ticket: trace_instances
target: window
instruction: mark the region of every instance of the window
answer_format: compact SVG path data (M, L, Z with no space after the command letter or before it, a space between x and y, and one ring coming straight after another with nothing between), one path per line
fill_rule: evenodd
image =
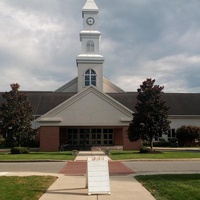
M113 143L113 129L103 129L103 144L106 145L112 145Z
M94 42L91 40L89 40L86 45L87 45L87 53L94 53Z
M176 130L174 129L170 129L168 133L168 138L172 138L176 137Z
M96 72L94 70L90 69L86 71L85 74L85 86L93 85L96 86Z

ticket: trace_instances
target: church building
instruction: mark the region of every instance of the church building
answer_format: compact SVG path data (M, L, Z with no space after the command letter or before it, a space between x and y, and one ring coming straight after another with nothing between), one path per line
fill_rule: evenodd
M40 128L40 151L57 151L61 145L65 144L81 148L89 146L103 146L124 145L130 148L139 148L139 142L130 143L127 138L127 127L132 118L133 111L115 99L110 95L108 93L122 94L124 91L103 77L103 71L104 57L100 54L99 50L101 34L98 29L98 16L99 10L94 0L88 0L82 9L83 29L80 33L80 39L82 47L82 52L76 59L78 76L55 91L52 95L58 98L64 94L65 101L59 104L55 107L44 114L36 120L39 124Z
M132 119L132 115L135 109L137 92L131 92L127 93L108 80L103 77L104 58L99 52L101 32L98 29L98 16L99 10L94 0L87 0L82 10L83 25L83 29L80 33L80 39L82 47L82 53L76 57L77 69L77 77L67 83L52 93L46 93L34 94L38 97L34 101L38 110L35 114L42 115L36 120L40 127L40 151L58 151L61 145L65 144L76 148L80 148L96 146L112 146L121 145L125 150L132 149L136 149L140 148L140 141L136 142L130 142L127 137L127 129ZM171 130L167 136L163 136L166 140L175 137L175 130L182 125L200 125L200 94L164 94L165 100L170 107L169 114L169 120L171 120Z
M104 56L99 53L101 33L98 29L98 18L99 10L94 0L87 0L82 10L83 25L83 29L80 33L80 45L82 45L82 50L76 59L77 69L77 77L67 83L56 90L51 92L37 91L34 92L28 91L27 94L34 109L33 115L35 118L33 125L35 128L39 128L40 142L40 151L59 151L61 146L68 147L72 149L81 149L94 147L106 147L121 146L125 150L139 149L141 144L140 141L134 142L129 141L127 135L128 126L132 119L132 115L135 111L135 107L137 100L137 92L126 92L108 80L104 78L103 74L104 62ZM167 135L160 135L167 140L175 137L176 129L183 125L200 126L200 93L164 93L163 97L170 109L168 111L171 129Z

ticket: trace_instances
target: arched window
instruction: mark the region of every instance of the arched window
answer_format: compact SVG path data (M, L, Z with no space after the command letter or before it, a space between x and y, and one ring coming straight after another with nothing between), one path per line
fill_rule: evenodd
M87 43L87 52L90 53L94 53L94 42L91 40L90 39Z
M93 85L96 86L96 72L94 70L90 69L88 69L85 73L85 86Z

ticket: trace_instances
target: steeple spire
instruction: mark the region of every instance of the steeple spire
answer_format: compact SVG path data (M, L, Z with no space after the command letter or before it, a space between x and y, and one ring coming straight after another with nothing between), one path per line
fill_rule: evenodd
M86 11L98 11L98 8L94 0L87 0L87 1L83 8L83 12Z

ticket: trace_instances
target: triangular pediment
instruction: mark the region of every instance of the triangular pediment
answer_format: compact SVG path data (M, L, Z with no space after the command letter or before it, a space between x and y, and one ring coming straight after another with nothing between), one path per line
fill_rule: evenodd
M48 112L37 120L41 124L47 125L72 126L101 126L99 125L108 126L114 126L127 125L132 119L132 115L133 111L124 106L123 105L106 94L101 92L96 88L91 86L78 93Z

